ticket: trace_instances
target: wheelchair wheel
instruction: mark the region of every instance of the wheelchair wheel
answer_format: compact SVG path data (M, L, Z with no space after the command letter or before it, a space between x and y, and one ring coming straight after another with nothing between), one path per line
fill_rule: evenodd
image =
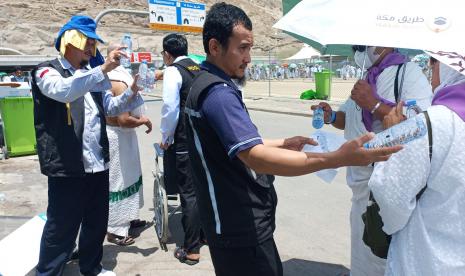
M168 201L165 188L164 181L164 177L163 172L160 171L158 164L158 158L156 158L155 167L155 171L153 172L154 178L153 204L154 206L154 226L160 246L161 250L167 251L166 243L168 242Z

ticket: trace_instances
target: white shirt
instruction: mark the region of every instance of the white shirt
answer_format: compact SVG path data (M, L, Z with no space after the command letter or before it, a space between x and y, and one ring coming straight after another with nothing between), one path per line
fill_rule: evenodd
M368 182L373 171L372 165L363 167L361 166L347 168L347 174L346 178L348 186L352 189L353 194L352 198L351 221L351 271L352 275L364 275L375 276L384 274L385 260L375 256L362 240L364 226L361 216L366 210L370 190L368 186ZM430 105L432 94L432 90L425 76L417 65L412 63L407 63L402 90L399 100L412 99L416 99L419 106L424 110ZM362 111L350 97L339 109L345 113L345 126L344 135L347 141L368 133L362 121ZM395 78L398 66L392 66L385 69L379 76L377 82L377 92L380 96L395 103L394 88ZM382 122L376 119L373 123L373 129L375 133L382 131ZM402 68L399 74L399 86L402 76Z
M416 63L408 62L406 67L403 85L399 96L399 100L416 99L418 105L422 110L426 110L431 105L432 95L432 89L421 69ZM345 112L345 124L344 135L347 140L354 139L368 132L367 131L362 120L362 113L361 108L357 106L353 100L350 98L340 107L339 111ZM395 78L398 67L397 65L386 68L379 76L377 82L377 92L379 96L392 102L395 102L394 89ZM371 174L372 168L368 167L348 167L347 174L348 186L354 186L368 182ZM382 121L375 119L372 126L375 133L383 131ZM402 68L399 73L399 86L402 78Z
M72 102L79 98L84 96L84 125L82 141L83 141L83 160L84 168L86 173L94 173L103 171L108 169L108 164L104 164L103 151L100 145L100 121L98 109L90 93L88 92L97 92L102 94L104 110L108 116L114 116L132 109L143 104L143 98L139 95L131 99L133 93L129 87L121 96L113 97L112 93L106 90L111 89L111 84L108 78L102 71L100 67L81 69L75 70L66 59L60 58L59 60L63 68L69 70L73 76L67 78L63 78L58 71L50 67L44 67L37 71L35 76L37 84L43 94L48 97L59 102L66 103Z
M428 110L432 125L433 143L433 154L431 163L429 158L428 143L428 135L424 136L405 145L403 150L393 155L388 161L377 164L369 184L380 207L380 212L384 225L383 230L389 234L393 234L388 256L386 274L398 276L409 275L439 275L456 276L465 275L465 124L455 113L443 106L432 106ZM427 182L427 188L417 203L416 196Z
M161 118L160 131L162 135L162 143L173 144L174 142L174 136L178 121L179 121L180 103L180 90L182 86L182 77L178 69L174 66L169 66L164 70L163 79L163 104L161 112ZM185 56L180 56L174 60L173 64L188 57Z

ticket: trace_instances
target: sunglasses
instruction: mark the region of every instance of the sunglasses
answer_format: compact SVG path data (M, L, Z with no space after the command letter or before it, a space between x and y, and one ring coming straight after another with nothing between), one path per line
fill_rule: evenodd
M366 51L367 46L363 45L354 45L353 44L352 49L355 53L357 51L362 52Z

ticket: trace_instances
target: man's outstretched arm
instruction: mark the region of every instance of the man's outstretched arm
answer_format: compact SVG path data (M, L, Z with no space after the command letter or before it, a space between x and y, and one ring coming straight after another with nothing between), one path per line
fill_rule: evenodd
M365 166L375 162L385 161L394 153L402 149L401 146L386 148L368 150L363 148L363 144L371 139L374 134L368 134L356 139L345 143L337 151L328 153L307 153L267 146L259 144L242 151L237 154L238 158L249 167L258 173L269 174L284 176L297 176L312 173L323 169L334 168L345 166Z

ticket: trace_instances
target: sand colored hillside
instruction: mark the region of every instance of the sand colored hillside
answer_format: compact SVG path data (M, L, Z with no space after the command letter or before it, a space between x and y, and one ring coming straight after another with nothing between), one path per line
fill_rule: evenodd
M101 11L111 8L138 10L148 10L148 1L127 0L129 1L115 0L63 0L59 1L47 0L31 0L27 1L21 0L10 1L0 0L0 43L0 47L7 47L16 49L27 54L56 54L53 44L55 37L59 29L73 14L84 14L94 17ZM277 31L271 27L282 15L281 0L233 0L228 2L239 6L245 10L251 18L254 26L255 42L254 55L268 55L263 50L270 46L281 45L273 54L284 56L296 51L301 46L290 38L277 39L273 38ZM148 18L129 15L107 15L102 20L97 31L106 42L119 41L125 32L130 32L133 37L133 46L135 51L151 51L158 54L161 49L161 40L165 33L152 31L148 27ZM203 54L203 49L200 35L187 34L191 53ZM207 8L219 1L213 0L206 0ZM99 47L105 49L105 44Z

